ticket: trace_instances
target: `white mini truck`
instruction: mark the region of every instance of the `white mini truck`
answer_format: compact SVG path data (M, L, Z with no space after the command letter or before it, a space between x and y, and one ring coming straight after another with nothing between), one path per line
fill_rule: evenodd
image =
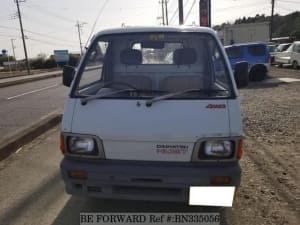
M234 189L240 185L241 171L239 163L242 153L242 125L239 99L235 81L226 54L214 31L210 28L182 27L160 27L133 27L105 30L94 36L89 47L76 68L64 67L63 84L72 88L66 102L63 116L60 147L64 155L61 165L62 175L68 194L100 198L163 201L184 201L193 204L193 199L204 194L209 200L203 203L194 203L201 205L223 205L217 201L224 194L232 201L235 191L223 192L229 188ZM243 68L248 69L242 62L235 67L236 72L244 73Z

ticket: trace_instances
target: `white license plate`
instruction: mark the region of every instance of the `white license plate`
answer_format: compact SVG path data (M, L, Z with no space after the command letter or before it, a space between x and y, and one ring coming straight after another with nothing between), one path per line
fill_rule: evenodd
M211 186L207 186L203 187L191 186L189 192L189 205L210 206L232 207L235 191L235 187L233 186L219 187Z

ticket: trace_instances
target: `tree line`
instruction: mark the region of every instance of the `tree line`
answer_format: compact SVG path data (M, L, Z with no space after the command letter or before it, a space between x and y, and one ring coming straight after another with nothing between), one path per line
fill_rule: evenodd
M63 64L58 64L55 62L54 55L52 55L48 57L44 53L40 53L36 58L33 58L29 59L29 63L31 68L34 69L45 69L54 68L58 66L63 66ZM75 66L76 66L80 56L79 54L69 54L69 60L68 65ZM15 59L13 56L9 56L9 60L7 55L0 55L0 66L3 66L3 63L6 62L10 61L11 62L15 61ZM23 60L18 61L18 64L20 64L20 69L22 68L21 64L24 64L25 66L25 59Z
M300 40L300 12L298 11L297 11L290 14L284 16L278 15L280 14L275 14L273 18L273 32L272 36L275 37L281 37L290 36L294 37L298 40ZM233 24L243 24L251 23L266 22L270 22L270 16L266 16L265 14L257 14L256 16L252 17L244 17L236 19ZM212 27L216 30L221 30L226 25L232 24L232 23L227 22L220 25L219 25Z

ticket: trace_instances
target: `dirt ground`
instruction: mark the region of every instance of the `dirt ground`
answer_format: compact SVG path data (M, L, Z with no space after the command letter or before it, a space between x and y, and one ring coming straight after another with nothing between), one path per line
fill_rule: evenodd
M237 200L232 210L228 211L229 224L244 225L256 225L270 224L283 225L287 224L292 225L300 225L300 113L300 82L293 83L276 85L264 85L261 83L251 83L248 88L240 90L245 139L245 145L243 158L241 164L243 171L242 180L242 184L237 193ZM300 79L300 70L296 70L285 68L281 69L272 67L269 76L271 77L288 77Z

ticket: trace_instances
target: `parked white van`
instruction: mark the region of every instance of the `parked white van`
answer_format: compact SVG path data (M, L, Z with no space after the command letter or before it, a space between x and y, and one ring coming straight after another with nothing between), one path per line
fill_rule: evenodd
M134 27L105 30L94 36L88 49L77 68L64 67L63 83L71 88L70 94L66 101L62 122L61 147L64 157L61 163L61 172L68 194L102 198L162 201L182 201L191 202L191 188L196 187L211 187L215 193L208 197L212 199L221 194L224 187L233 187L233 190L240 185L241 171L239 163L242 153L242 123L238 93L229 62L223 48L214 31L209 28L183 27L160 27ZM235 67L235 72L246 73L242 64ZM232 191L229 198L233 199L234 191Z

